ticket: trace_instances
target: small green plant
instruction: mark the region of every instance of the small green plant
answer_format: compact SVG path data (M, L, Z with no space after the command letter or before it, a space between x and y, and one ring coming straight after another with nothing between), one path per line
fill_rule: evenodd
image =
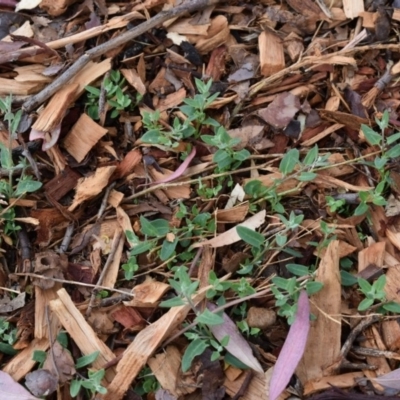
M149 393L153 393L157 391L160 387L160 385L156 378L149 367L144 367L138 375L137 379L137 383L134 389L135 393L141 396Z
M334 198L330 196L326 196L325 198L327 207L329 207L330 212L334 213L336 212L340 212L346 204L346 201L343 199L334 199Z
M249 158L250 154L246 149L236 150L233 148L240 143L240 139L231 138L225 128L215 120L207 116L205 110L217 97L219 93L211 94L210 92L212 81L205 83L199 79L195 79L196 87L199 93L192 98L183 99L184 105L178 108L185 117L182 121L176 116L168 130L159 121L160 115L159 111L151 113L145 112L142 119L145 130L145 132L141 138L142 142L163 146L167 148L173 149L179 146L180 142L191 138L196 139L200 139L205 143L218 149L213 156L213 160L217 165L217 172L226 171L237 168L242 162ZM202 127L212 131L214 135L202 135Z
M78 376L71 381L70 388L70 393L71 397L75 397L78 395L82 388L88 390L92 397L95 393L106 394L108 390L102 386L101 382L105 374L105 370L101 369L96 371L89 369L87 373L87 378L77 373ZM83 368L93 363L99 355L98 351L90 354L79 358L74 366L76 370Z
M9 322L2 318L0 318L0 352L10 355L14 355L18 352L13 348L13 344L17 341L17 329Z
M388 312L400 313L400 304L396 302L392 301L386 301L386 294L384 290L386 283L386 275L381 275L376 281L371 284L366 280L359 277L357 281L359 286L359 290L365 295L365 299L362 300L358 306L358 311L365 311L371 307L377 300L381 304L378 311L384 314Z
M11 198L21 198L27 193L35 192L42 186L41 182L35 181L31 176L26 174L26 171L29 166L25 158L21 158L16 166L13 160L11 142L17 138L17 131L22 115L22 109L15 112L12 111L12 97L11 95L4 99L0 99L0 112L3 116L3 120L7 123L9 134L9 138L8 147L0 142L0 160L1 168L9 173L7 179L0 179L0 223L4 226L3 231L7 237L21 228L15 224L15 211L13 207L6 206ZM14 180L13 176L16 170L21 171L21 175L17 180L16 186L14 186Z
M189 238L193 236L206 236L212 234L215 230L215 222L210 213L201 213L195 204L189 213L185 205L181 202L180 210L178 218L183 218L182 228L172 228L167 220L161 219L150 220L142 216L140 217L141 231L144 237L143 241L132 231L125 232L127 239L131 246L130 256L127 262L122 267L125 272L125 279L129 280L133 278L139 267L137 263L136 256L146 252L156 253L161 261L166 261L172 257L177 256L176 251L178 244L183 248L187 248L191 242ZM186 252L181 252L178 257L180 258L185 257L192 258L193 254Z
M109 75L103 82L107 102L110 109L110 118L116 118L120 113L120 112L128 109L134 105L130 96L124 93L125 79L118 70L112 70ZM99 113L99 100L101 95L101 91L99 88L91 86L86 86L85 89L87 93L86 109L88 114L92 119L97 120L100 118ZM136 103L140 102L141 96L137 94Z

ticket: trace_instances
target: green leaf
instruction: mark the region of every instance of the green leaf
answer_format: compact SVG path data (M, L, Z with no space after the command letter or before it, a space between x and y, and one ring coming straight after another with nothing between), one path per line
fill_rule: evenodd
M385 154L386 157L391 158L396 158L400 156L400 144L397 144L389 149Z
M362 124L361 127L361 129L366 139L370 145L378 145L381 143L382 139L382 135L376 132L370 127L364 124Z
M310 181L311 181L317 177L317 174L313 172L303 172L298 176L297 175L296 179L303 182Z
M392 301L387 303L382 306L386 311L392 312L398 314L400 314L400 304L396 302Z
M184 300L182 298L178 297L174 297L174 298L167 300L164 301L159 304L160 307L169 308L180 306L182 306L186 304Z
M373 284L374 285L372 285L376 292L381 292L383 291L386 284L386 275L382 274Z
M171 242L166 239L163 242L163 244L160 253L160 257L161 261L164 261L171 257L174 252L178 242L178 238L175 238L173 242Z
M309 274L309 268L303 265L297 264L287 264L286 266L287 270L291 272L293 274L299 276L304 276Z
M288 288L290 284L289 280L284 278L279 277L276 277L272 278L272 283L274 284L279 288L286 290L288 290Z
M322 282L310 281L306 283L306 289L307 293L309 296L316 293L320 291L323 287L324 286Z
M10 150L3 145L1 145L0 148L1 149L0 158L1 166L6 169L11 169L13 166Z
M13 356L17 354L18 352L18 351L14 349L12 345L8 344L9 343L0 342L0 353L2 353Z
M160 137L162 137L162 132L161 132L157 130L149 130L141 137L141 141L144 143L157 144L159 144L160 140Z
M208 346L207 342L201 339L196 339L190 343L186 349L184 354L182 358L182 365L181 367L183 372L187 372L191 366L192 362L195 357L200 355L205 351Z
M265 240L264 236L261 234L251 229L244 226L237 226L236 229L237 233L242 240L254 247L259 248L261 247Z
M358 284L360 288L361 291L366 295L369 293L371 293L373 289L372 290L372 285L366 280L362 278L359 277L358 280Z
M227 351L224 357L224 361L229 364L236 368L243 370L246 370L250 368L230 353L228 352Z
M29 179L20 179L17 185L16 191L15 191L14 195L17 197L26 193L29 193L34 192L41 188L42 184L41 182L36 181Z
M168 221L161 219L150 221L144 217L142 216L140 217L141 229L142 233L151 237L158 237L166 235L170 230L169 226Z
M32 360L37 362L42 363L46 360L47 356L47 353L44 351L38 350L34 350L32 357Z
M204 324L213 326L214 325L219 325L223 323L224 322L223 317L215 313L212 313L209 309L205 309L202 314L196 317L196 321L200 323L204 323Z
M71 382L70 387L70 394L73 398L77 396L81 388L81 385L82 381L75 379L74 378Z
M341 284L344 286L352 286L358 282L356 277L347 271L343 270L340 271L341 279Z
M100 97L100 93L101 93L100 89L99 89L95 87L90 86L86 86L85 89L85 90L94 95L98 97Z
M304 165L308 166L312 166L314 164L318 157L319 152L318 145L316 145L311 149L309 150L306 156L303 161Z
M364 203L360 203L357 207L354 212L354 216L357 216L362 215L368 211L368 204Z
M284 155L280 163L279 168L280 172L281 172L285 175L291 173L299 162L299 151L296 149L291 149Z
M154 241L148 241L144 242L141 242L131 248L130 253L133 256L141 254L149 250L155 246L155 245Z
M97 358L100 353L100 351L96 351L90 354L79 358L76 363L75 368L78 369L82 368L93 363Z
M400 132L397 133L392 135L386 138L386 143L389 145L393 143L399 139L400 139Z
M362 300L359 305L358 308L359 311L364 311L371 307L373 305L374 301L375 300L367 298L363 300Z

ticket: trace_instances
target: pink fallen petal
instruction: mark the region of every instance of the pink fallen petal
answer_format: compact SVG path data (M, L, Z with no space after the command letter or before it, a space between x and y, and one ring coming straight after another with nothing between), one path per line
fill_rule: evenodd
M32 395L21 385L17 382L8 374L0 370L0 399L9 400L40 400Z
M47 151L57 143L61 130L61 123L55 127L49 134L50 135L50 139L48 142L46 136L46 132L33 129L31 131L29 136L29 140L31 141L39 139L43 139L42 149L43 151Z
M294 321L289 330L287 337L274 367L270 383L269 394L269 400L276 400L285 389L303 355L306 345L310 326L310 322L309 318L310 314L310 306L308 297L306 292L302 290L298 302L298 307Z
M164 179L151 183L151 185L155 185L172 181L180 177L185 171L196 154L196 149L197 148L193 147L192 151L182 163L176 171Z
M263 373L263 369L258 361L254 356L251 348L248 343L243 337L235 324L226 313L222 313L223 323L219 325L212 325L208 326L214 337L220 342L225 336L229 336L229 341L225 349L235 357L250 368L258 372ZM216 305L208 302L207 307L211 311L216 309Z
M400 368L398 368L388 373L372 379L373 381L378 383L383 386L388 388L400 390Z

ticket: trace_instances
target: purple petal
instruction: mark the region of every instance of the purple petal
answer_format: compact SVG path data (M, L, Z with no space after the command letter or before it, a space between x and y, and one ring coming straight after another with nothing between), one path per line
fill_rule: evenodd
M273 370L270 383L269 396L269 400L274 400L278 398L280 394L284 391L303 355L306 346L310 324L309 318L310 310L309 300L306 292L302 290L298 302L298 307L294 321L290 328L286 339Z
M389 373L380 376L376 378L373 378L373 382L374 381L385 387L395 389L400 389L400 368L394 370Z
M225 312L223 315L223 324L208 326L215 338L220 342L227 334L230 338L229 341L225 349L243 363L255 371L263 373L263 370L257 359L253 355L252 350L247 341L243 337L234 323ZM217 308L214 304L208 302L207 307L208 309L213 310Z
M178 169L173 173L166 178L152 183L151 185L155 185L169 182L178 178L183 174L188 167L190 163L194 157L196 153L196 149L197 148L193 147L192 151L182 163Z

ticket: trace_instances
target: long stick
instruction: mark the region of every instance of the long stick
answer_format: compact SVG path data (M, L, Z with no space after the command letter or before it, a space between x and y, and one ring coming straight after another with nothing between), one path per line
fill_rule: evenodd
M166 21L186 13L196 11L218 3L220 0L189 0L179 6L159 13L153 17L134 28L112 39L105 43L91 49L84 54L61 75L43 90L26 101L22 106L23 110L29 112L36 108L48 99L83 68L90 61L117 47L122 45L148 31L156 27Z

